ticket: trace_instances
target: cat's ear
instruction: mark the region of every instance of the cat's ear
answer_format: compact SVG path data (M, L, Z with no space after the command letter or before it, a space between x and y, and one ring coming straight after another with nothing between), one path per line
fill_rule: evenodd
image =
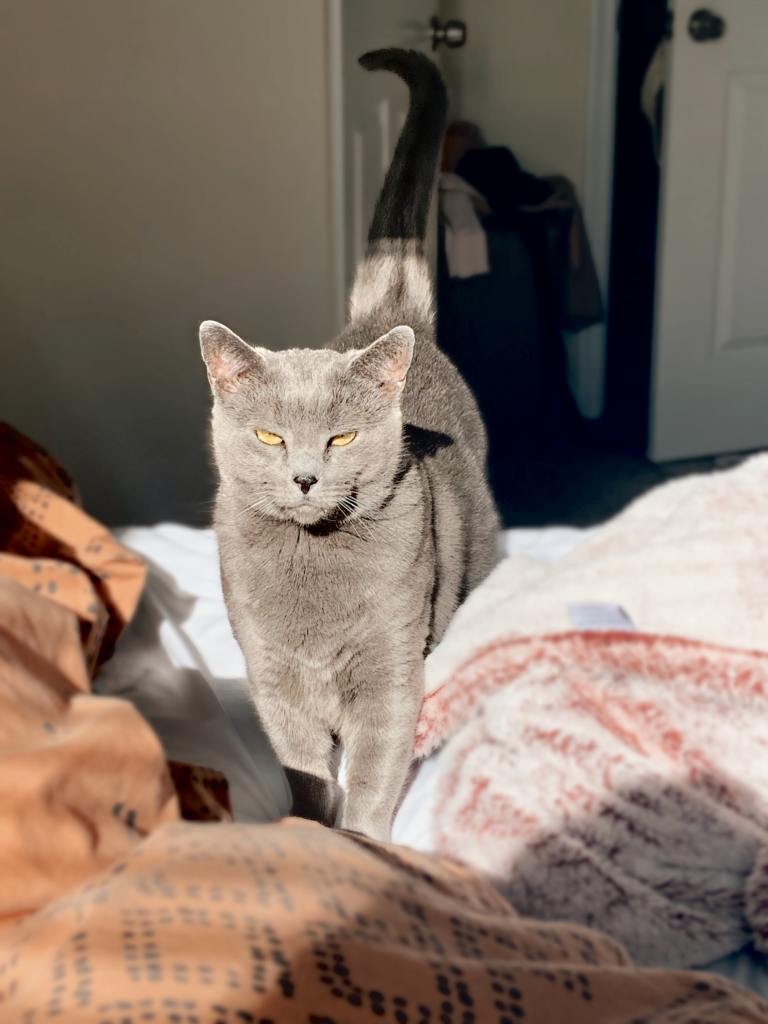
M354 357L350 366L351 373L368 378L387 398L395 398L402 392L413 355L415 338L413 330L409 326L402 325L394 328L371 344Z
M265 366L263 357L249 345L226 327L216 321L205 321L200 325L199 334L202 356L206 366L209 380L213 392L222 397L236 393L244 382L264 372Z

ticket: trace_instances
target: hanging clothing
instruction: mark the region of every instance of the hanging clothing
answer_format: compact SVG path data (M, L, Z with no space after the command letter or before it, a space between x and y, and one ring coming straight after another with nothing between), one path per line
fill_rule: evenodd
M665 88L668 72L668 39L663 39L655 50L644 77L641 89L641 108L649 122L651 127L654 153L657 163L660 163L662 140L663 111Z
M488 240L479 216L490 213L490 208L482 195L460 176L450 172L442 172L439 177L438 190L440 217L445 229L444 238L448 272L451 277L464 279L489 273Z

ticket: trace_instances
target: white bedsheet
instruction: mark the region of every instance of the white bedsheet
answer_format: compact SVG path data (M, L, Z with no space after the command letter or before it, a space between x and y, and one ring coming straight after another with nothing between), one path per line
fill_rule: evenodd
M290 796L287 784L252 711L244 684L245 668L242 655L230 631L220 585L217 553L213 532L168 523L149 528L129 528L117 532L120 540L143 556L150 565L149 582L137 616L124 635L115 656L102 669L95 685L99 691L130 698L155 727L170 758L220 768L229 778L235 815L241 821L270 821L289 813ZM434 799L433 764L429 759L419 767L394 822L393 841L428 853L433 848L430 827ZM566 527L506 531L504 542L506 552L553 563L580 544L592 531ZM708 967L768 997L768 965L765 958L750 948Z

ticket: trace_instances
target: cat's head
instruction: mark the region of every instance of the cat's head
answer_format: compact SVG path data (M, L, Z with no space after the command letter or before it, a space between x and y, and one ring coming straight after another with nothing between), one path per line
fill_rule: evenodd
M402 441L400 398L413 354L414 334L410 327L398 326L363 349L345 351L294 349L278 352L251 346L218 322L206 321L200 327L201 348L214 398L212 420L214 449L219 475L246 515L250 512L307 526L335 519L353 519L378 506L386 496L400 460Z

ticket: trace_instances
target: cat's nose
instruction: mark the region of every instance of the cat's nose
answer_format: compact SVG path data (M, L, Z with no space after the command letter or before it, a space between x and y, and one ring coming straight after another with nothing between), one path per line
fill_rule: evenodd
M298 475L293 478L295 483L299 486L303 494L307 494L313 485L314 486L317 482L317 477L312 475Z

